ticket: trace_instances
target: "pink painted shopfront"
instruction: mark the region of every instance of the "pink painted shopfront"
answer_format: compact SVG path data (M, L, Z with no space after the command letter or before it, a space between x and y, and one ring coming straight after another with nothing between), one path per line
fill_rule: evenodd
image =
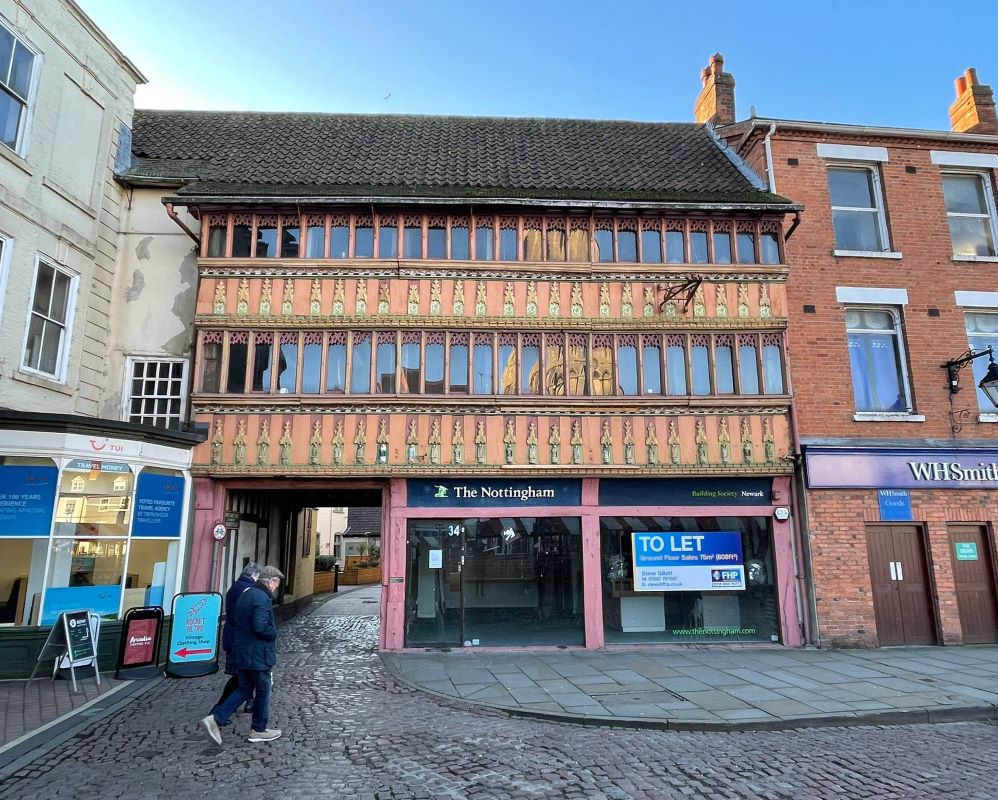
M630 644L779 642L791 646L801 645L792 525L787 516L789 478L752 476L735 478L472 479L392 480L388 533L382 543L388 556L382 608L382 647L388 649L436 647L604 646Z

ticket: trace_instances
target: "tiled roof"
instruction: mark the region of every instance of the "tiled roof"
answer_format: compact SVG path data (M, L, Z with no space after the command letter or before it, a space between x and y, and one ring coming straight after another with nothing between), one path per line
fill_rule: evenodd
M680 202L787 203L783 198L759 190L700 124L650 123L591 120L158 111L137 110L134 119L133 142L134 162L124 179L182 179L186 184L179 194L202 196L419 196L487 198L643 199Z

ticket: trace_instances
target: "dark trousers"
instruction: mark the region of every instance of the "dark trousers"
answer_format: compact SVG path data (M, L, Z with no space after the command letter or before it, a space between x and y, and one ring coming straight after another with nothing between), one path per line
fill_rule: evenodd
M216 722L220 725L226 724L239 705L255 695L252 719L252 730L259 732L266 730L269 717L269 707L272 688L272 680L270 670L238 670L238 685L225 701L212 712Z

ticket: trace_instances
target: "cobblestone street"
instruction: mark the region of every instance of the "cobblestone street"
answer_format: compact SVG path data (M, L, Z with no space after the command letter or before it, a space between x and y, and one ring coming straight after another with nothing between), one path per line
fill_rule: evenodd
M770 732L700 733L615 729L511 718L485 708L472 708L392 686L376 653L377 622L375 602L361 593L336 599L282 627L271 724L284 730L283 738L268 744L248 744L249 715L239 714L224 731L221 748L208 741L196 724L214 700L225 678L220 674L205 679L160 681L119 711L84 730L0 783L0 798L197 798L210 797L379 798L657 798L861 798L868 800L951 797L990 799L998 796L998 729L986 723L963 723L893 727L824 728Z

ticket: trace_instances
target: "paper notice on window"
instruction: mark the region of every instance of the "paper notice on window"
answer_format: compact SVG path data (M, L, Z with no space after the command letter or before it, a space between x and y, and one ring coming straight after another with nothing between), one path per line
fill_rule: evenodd
M437 569L442 568L442 549L434 549L429 551L429 558L428 567L431 569Z

